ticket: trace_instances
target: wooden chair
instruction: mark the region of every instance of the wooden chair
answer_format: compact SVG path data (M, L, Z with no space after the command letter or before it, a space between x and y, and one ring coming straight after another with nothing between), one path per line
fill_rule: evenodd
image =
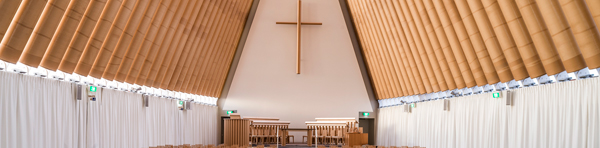
M259 137L263 145L264 144L268 144L268 139L269 131L268 127L264 126L261 127L261 132L262 132L260 136Z
M264 145L257 145L257 148L264 148Z
M270 143L273 144L277 143L278 137L277 138L278 131L278 127L276 126L271 126L270 129L269 140L270 138Z
M257 133L257 137L256 135L257 143L258 144L264 144L265 142L265 128L261 126L257 126L256 128L255 126Z
M335 131L334 127L326 127L325 132L328 134L324 135L326 140L325 144L332 144L333 142L333 138L335 135Z
M331 137L333 141L334 140L335 140L335 144L338 145L340 143L342 143L344 133L343 132L343 128L339 127L333 130L335 131L333 133L335 134Z
M250 143L253 144L258 144L258 133L256 128L255 127L251 127L250 130Z
M319 143L324 144L326 143L326 139L328 135L328 129L327 131L326 127L321 127L319 131L319 133L318 140L319 138L321 142Z
M294 135L290 135L289 132L290 131L285 130L287 131L285 131L287 136L286 139L288 141L285 141L289 143L290 141L290 137L293 144L294 142L295 144L295 140Z
M308 135L303 135L302 140L303 144L304 142L305 137L307 139L306 141L308 144L308 140L312 140L313 139L308 139ZM313 138L315 137L315 133L314 135L315 131L314 129L316 129L316 127L307 127L313 129L313 132L311 132Z

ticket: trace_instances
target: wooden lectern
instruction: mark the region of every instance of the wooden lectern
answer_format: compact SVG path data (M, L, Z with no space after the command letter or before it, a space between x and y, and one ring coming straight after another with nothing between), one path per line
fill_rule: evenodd
M360 146L368 144L368 133L348 133L348 139L346 145L350 146L351 147L356 146Z
M224 144L228 146L236 145L239 146L248 146L249 144L250 128L250 120L244 119L225 119L224 122Z

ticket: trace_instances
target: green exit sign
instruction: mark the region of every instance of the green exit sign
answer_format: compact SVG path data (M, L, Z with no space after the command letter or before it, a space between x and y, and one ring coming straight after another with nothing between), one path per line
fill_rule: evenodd
M365 112L364 111L363 116L369 116L369 113Z
M491 95L493 95L493 98L500 98L501 96L500 92L495 92Z
M93 86L90 86L89 91L92 92L96 92L97 91L97 87Z
M415 104L414 103L410 105L412 106L410 107L415 108Z
M234 112L232 111L227 111L227 113L228 115Z

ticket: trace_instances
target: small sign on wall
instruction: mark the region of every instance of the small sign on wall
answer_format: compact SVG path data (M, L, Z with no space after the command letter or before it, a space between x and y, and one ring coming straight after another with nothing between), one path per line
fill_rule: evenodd
M493 98L501 98L502 97L502 93L500 92L495 92L493 93L492 94Z
M371 113L372 112L359 112L360 119L361 118L370 118L371 116L370 117Z

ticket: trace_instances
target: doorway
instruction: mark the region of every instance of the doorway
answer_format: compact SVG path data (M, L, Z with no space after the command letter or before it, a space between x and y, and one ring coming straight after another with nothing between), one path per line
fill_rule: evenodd
M223 144L224 142L224 121L225 119L229 119L231 117L227 116L222 116L221 119L221 124L220 128L221 126L220 132L221 134L220 135L221 139L220 144Z
M359 118L359 127L362 127L363 129L363 133L368 133L368 143L369 145L373 145L375 144L374 137L375 132L374 127L374 119L372 118Z

